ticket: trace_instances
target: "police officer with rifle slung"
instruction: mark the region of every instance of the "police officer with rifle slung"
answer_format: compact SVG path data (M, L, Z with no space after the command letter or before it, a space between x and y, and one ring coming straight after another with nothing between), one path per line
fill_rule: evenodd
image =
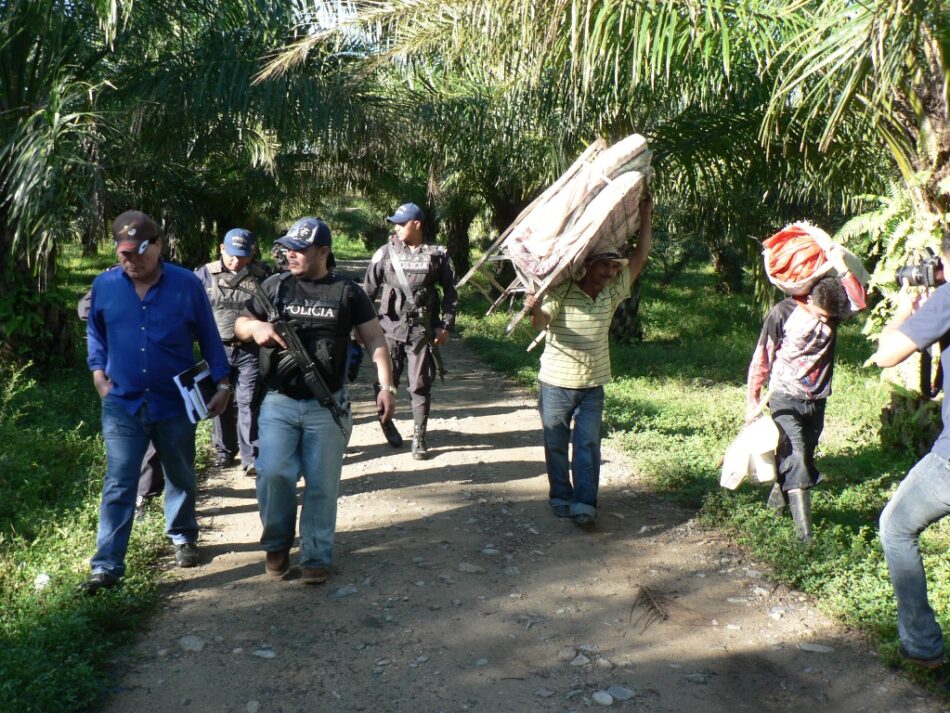
M330 229L322 220L310 217L299 219L277 243L287 248L288 270L268 278L259 288L262 293L248 300L234 327L239 339L255 341L261 347L260 366L266 392L259 414L260 451L257 462L257 495L263 529L261 543L266 553L265 572L278 579L290 570L289 553L294 540L296 512L296 482L302 473L305 481L300 522L300 550L301 582L316 585L329 579L336 520L336 510L343 455L353 425L345 382L351 330L355 328L376 365L379 383L392 386L392 368L386 342L370 300L354 281L328 271L332 242ZM382 389L376 397L379 418L391 419L395 399L390 389Z
M257 410L254 403L259 377L259 347L253 342L243 342L235 336L234 324L247 298L246 292L233 289L229 285L235 274L242 270L246 270L245 286L248 281L262 282L273 270L265 263L255 259L255 239L251 232L242 228L233 228L226 233L219 247L221 257L195 270L209 297L215 320L231 366L231 383L236 391L225 411L212 421L212 440L216 454L215 466L228 467L239 453L244 474L253 478L256 474L256 460L258 451Z
M415 203L405 203L386 219L396 226L395 234L374 255L365 276L364 289L372 298L381 287L380 320L392 357L394 372L394 382L397 387L403 370L408 370L409 391L414 423L412 454L415 459L422 460L428 457L425 437L431 402L430 392L437 373L444 381L444 370L439 350L448 340L449 332L454 324L457 306L454 268L444 247L425 241L423 234L424 213ZM393 422L382 421L382 428L388 442L398 449L402 444L402 439Z

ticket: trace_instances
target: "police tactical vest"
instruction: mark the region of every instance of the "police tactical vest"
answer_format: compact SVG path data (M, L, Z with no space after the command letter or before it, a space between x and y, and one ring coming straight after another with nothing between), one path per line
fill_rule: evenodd
M400 261L417 306L426 309L432 314L438 314L438 294L435 288L448 255L443 247L432 243L423 243L417 252L412 252L398 241L390 243L392 250ZM399 287L399 281L391 262L392 254L387 248L382 258L385 262L383 274L383 287L380 304L382 313L399 320L406 312L405 298Z
M312 283L296 280L290 272L280 273L272 300L281 318L291 322L305 348L314 360L329 390L336 391L343 387L348 357L350 336L353 324L350 302L354 283L349 279L337 276L326 282ZM262 347L260 368L266 386L293 398L307 399L313 396L292 356L284 350L271 347Z
M206 268L211 276L212 286L206 290L210 301L217 327L223 342L230 342L235 338L234 325L249 296L246 292L240 290L227 287L226 283L235 275L224 267L220 259L206 264ZM265 269L257 263L252 263L252 271L247 280L261 280L267 276ZM253 271L254 266L259 269Z

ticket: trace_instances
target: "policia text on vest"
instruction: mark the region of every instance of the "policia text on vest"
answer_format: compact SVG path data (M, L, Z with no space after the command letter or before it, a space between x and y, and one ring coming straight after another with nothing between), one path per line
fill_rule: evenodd
M245 289L242 284L247 276L247 268L243 268L232 280L230 286L236 289L243 290L257 299L266 311L268 320L287 345L286 352L299 370L307 386L321 405L329 410L334 420L347 438L348 436L343 420L345 416L339 404L333 399L332 394L313 360L309 355L291 323L281 318L279 312L258 283L251 280L252 289ZM330 305L306 308L322 310L325 316L337 317ZM293 310L288 309L288 313L293 314Z

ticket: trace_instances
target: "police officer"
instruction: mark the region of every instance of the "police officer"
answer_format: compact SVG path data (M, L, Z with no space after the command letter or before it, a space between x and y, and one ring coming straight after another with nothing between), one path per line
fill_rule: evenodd
M228 283L242 268L249 267L248 280L262 281L272 272L268 265L255 259L255 240L251 232L242 228L236 228L228 231L219 247L220 258L195 270L206 290L213 309L214 317L229 359L232 374L231 382L235 387L235 398L230 400L227 409L213 420L212 440L216 452L215 466L228 467L239 452L244 474L254 478L257 472L255 464L258 452L257 413L253 406L259 375L259 347L253 342L243 342L235 336L234 325L237 317L247 300L247 293L229 287Z
M234 325L237 335L261 345L261 371L267 391L260 410L260 452L257 464L257 495L263 529L261 543L265 551L265 573L279 579L290 570L289 554L294 538L296 511L296 482L302 473L305 481L300 522L300 550L301 582L316 585L329 579L335 529L337 500L344 451L353 425L345 381L351 330L355 329L375 362L379 383L392 385L392 370L387 345L371 301L355 282L328 270L332 241L330 229L320 218L300 218L278 242L287 249L288 270L270 277L261 285L282 320L292 321L300 340L341 412L336 416L315 397L283 339L269 320L267 310L258 298L250 300ZM377 413L383 421L392 417L394 397L388 388L377 394Z
M364 288L372 299L381 286L380 320L392 357L394 373L394 383L397 387L403 371L408 371L409 391L414 423L412 454L415 459L424 461L428 456L425 437L431 402L430 391L438 370L440 377L443 370L437 348L446 343L455 319L457 304L454 269L445 248L425 240L423 233L424 213L415 203L405 203L386 219L395 225L395 233L374 255L365 276ZM402 446L402 439L393 423L383 421L382 427L388 442L394 447ZM441 297L436 289L441 287Z

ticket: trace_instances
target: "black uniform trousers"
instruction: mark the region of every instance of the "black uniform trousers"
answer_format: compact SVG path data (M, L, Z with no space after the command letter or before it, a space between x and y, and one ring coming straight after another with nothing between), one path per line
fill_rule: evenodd
M138 482L137 497L141 498L154 497L162 493L164 489L164 478L161 463L156 448L150 440L140 467L140 477Z
M245 343L234 346L225 345L231 369L231 383L235 385L235 389L226 409L221 415L213 419L212 438L217 455L231 458L240 453L242 465L245 470L255 464L258 452L258 439L257 414L252 405L259 378L259 349L254 343Z
M431 389L436 377L436 367L435 360L429 348L425 347L417 353L412 350L416 340L405 342L392 339L387 335L386 339L393 365L393 373L394 385L398 387L403 372L407 373L411 408L414 415L429 415L431 403Z

